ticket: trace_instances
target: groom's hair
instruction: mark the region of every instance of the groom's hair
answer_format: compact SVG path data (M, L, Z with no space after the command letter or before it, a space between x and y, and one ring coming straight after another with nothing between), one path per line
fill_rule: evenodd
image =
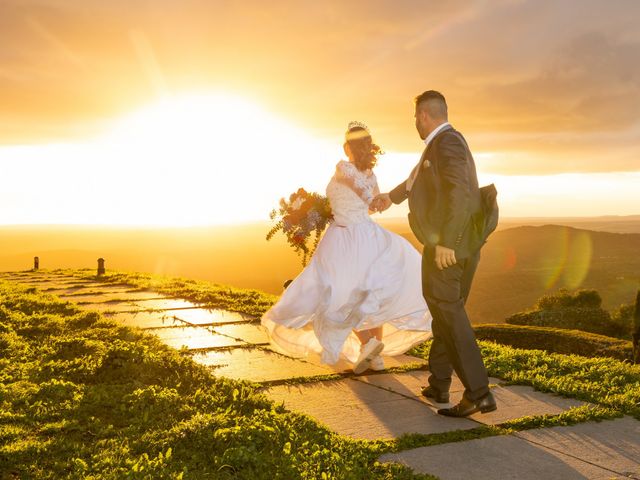
M448 112L445 97L440 92L433 90L428 90L419 95L415 99L415 103L416 109L426 109L430 117L443 120L448 120Z

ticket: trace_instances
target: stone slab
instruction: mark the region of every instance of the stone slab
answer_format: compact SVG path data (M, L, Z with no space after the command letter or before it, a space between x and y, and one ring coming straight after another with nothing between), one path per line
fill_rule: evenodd
M177 299L163 299L161 300L144 300L136 301L137 308L148 310L148 309L157 310L171 310L175 309L196 308L199 306L187 300Z
M192 309L178 310L171 312L172 315L188 323L195 325L211 325L223 323L228 323L247 322L252 320L252 317L239 313L216 309L197 308L199 309Z
M519 437L531 443L568 454L582 459L630 478L640 479L640 421L628 416L623 418L600 422L588 422L569 427L558 427L525 431L515 434Z
M389 390L393 391L401 395L414 398L429 405L432 405L438 408L443 408L454 404L432 403L430 400L422 396L421 391L423 386L427 385L427 379L429 376L429 372L425 370L418 370L420 371L397 373L388 373L358 376L358 380ZM464 392L464 387L458 378L454 376L451 385L451 392Z
M296 376L310 376L325 375L331 372L325 368L280 355L266 349L250 348L237 348L224 351L216 351L194 354L193 360L202 364L217 367L213 371L215 375L224 376L232 378L257 382L284 380Z
M12 282L23 286L32 287L42 290L42 289L47 288L51 286L64 287L59 282L47 281L28 280L23 281L11 280Z
M597 423L591 422L574 426L532 430L513 435L492 437L481 439L419 448L381 456L380 462L397 462L407 465L416 472L433 474L444 480L454 480L470 478L477 480L511 479L524 480L555 479L567 480L640 478L640 422L627 418Z
M134 313L139 311L143 311L145 309L140 308L137 304L129 302L100 302L82 303L70 302L76 304L80 308L86 310L94 310L102 312L130 312Z
M330 369L335 373L345 373L352 372L353 364L344 359L340 359L335 365L326 365L321 362L321 356L315 353L311 353L304 359L317 365L321 365ZM412 364L426 365L427 361L423 359L407 355L399 355L394 357L383 357L386 368L405 366ZM371 373L371 370L368 370L363 373Z
M358 379L364 382L394 391L405 396L409 396L429 403L427 399L421 395L421 390L427 383L429 372L425 370L388 374L376 374L359 376ZM454 375L450 392L461 392L465 389L458 378Z
M260 325L252 324L230 324L228 325L214 326L210 328L213 332L240 340L250 344L268 344L269 340L267 332Z
M177 326L184 326L184 322L176 319L162 312L138 312L136 313L125 313L105 314L105 318L109 319L126 326L143 328L153 328Z
M76 303L100 303L109 302L132 303L152 299L159 299L164 298L159 295L148 292L133 292L129 293L123 292L107 293L109 292L102 293L98 292L98 294L63 294L57 295L59 298Z
M129 288L123 287L115 287L107 288L109 287L97 288L70 288L53 286L55 287L41 288L43 292L55 295L65 295L81 297L84 296L121 293L119 294L136 293Z
M2 275L0 278L10 281L20 282L31 281L35 282L46 281L56 281L61 279L62 277L47 276L25 275Z
M13 281L22 282L31 282L54 281L59 281L64 280L65 277L61 277L46 275L3 275L2 278Z
M291 386L285 385L268 388L263 392L276 402L283 402L288 409L309 414L338 433L359 439L385 439L394 438L407 433L419 433L426 434L476 428L478 424L467 419L449 418L437 415L433 410L423 403L357 380L343 379L344 380L309 383Z
M106 282L87 281L76 279L70 279L67 277L62 277L58 279L54 279L43 281L36 281L37 283L44 284L56 285L60 287L73 288L84 288L95 287L97 288L108 287L116 285L123 285L121 284L113 284Z
M555 395L539 392L530 387L524 386L499 386L500 380L496 378L490 378L490 384L498 406L496 411L485 414L478 413L468 417L478 422L485 424L495 425L527 416L550 415L557 415L571 408L586 405L584 402ZM459 379L454 375L452 385L450 403L446 404L439 404L421 395L421 388L427 384L428 371L419 371L394 374L371 375L358 377L359 380L393 391L402 395L414 397L420 401L430 405L435 409L453 406L461 400L464 388Z
M55 288L74 290L79 290L85 288L112 288L115 284L92 282L69 282L58 280L29 280L15 282L24 285L32 286L41 290Z
M68 277L61 277L54 282L71 287L75 286L82 287L92 286L99 287L109 287L118 285L119 286L123 286L123 283L118 283L104 282L95 280L74 278Z
M244 342L232 339L212 332L207 328L190 326L180 326L182 327L169 328L149 329L146 331L159 337L163 342L172 347L178 349L185 347L190 350L193 349L202 349L226 347L243 345Z
M489 425L495 425L527 416L556 415L575 407L587 405L587 403L578 400L567 398L552 394L535 391L531 386L496 386L491 389L498 406L496 411L484 414L477 413L469 417L479 422ZM451 396L451 401L457 403L462 397L462 393L457 393Z

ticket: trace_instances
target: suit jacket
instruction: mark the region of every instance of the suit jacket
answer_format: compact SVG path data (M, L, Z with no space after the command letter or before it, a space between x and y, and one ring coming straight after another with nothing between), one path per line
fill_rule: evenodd
M409 223L418 240L427 248L434 248L438 244L455 250L457 258L464 258L477 251L480 247L470 234L474 224L481 216L481 200L474 160L466 142L460 133L448 125L434 137L423 153L418 168L417 176L410 191L407 191L406 182L402 182L390 192L391 201L397 204L409 198Z

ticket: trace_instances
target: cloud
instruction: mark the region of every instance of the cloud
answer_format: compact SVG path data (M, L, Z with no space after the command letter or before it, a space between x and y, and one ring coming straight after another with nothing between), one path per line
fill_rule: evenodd
M0 5L0 110L1 143L43 142L83 136L102 127L109 120L155 100L161 93L200 90L227 90L252 98L321 137L338 138L349 119L365 120L388 151L417 151L421 146L413 127L412 98L429 87L446 93L452 118L478 150L538 160L494 162L494 168L503 173L579 171L636 170L640 130L637 114L640 98L640 63L636 60L640 39L636 23L640 13L640 3L634 0L607 2L596 0L528 0L425 2L419 0L355 2L247 2L191 0L142 2L85 0L4 0Z

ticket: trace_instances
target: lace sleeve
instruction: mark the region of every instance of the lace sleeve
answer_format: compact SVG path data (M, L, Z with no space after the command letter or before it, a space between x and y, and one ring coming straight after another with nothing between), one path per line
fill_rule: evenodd
M374 197L380 194L380 191L379 186L377 181L377 177L374 175L376 174L372 174L373 190L373 195Z
M340 161L336 167L336 174L335 176L337 181L347 186L351 189L368 205L370 204L374 197L363 174L360 173L354 165L346 161Z

